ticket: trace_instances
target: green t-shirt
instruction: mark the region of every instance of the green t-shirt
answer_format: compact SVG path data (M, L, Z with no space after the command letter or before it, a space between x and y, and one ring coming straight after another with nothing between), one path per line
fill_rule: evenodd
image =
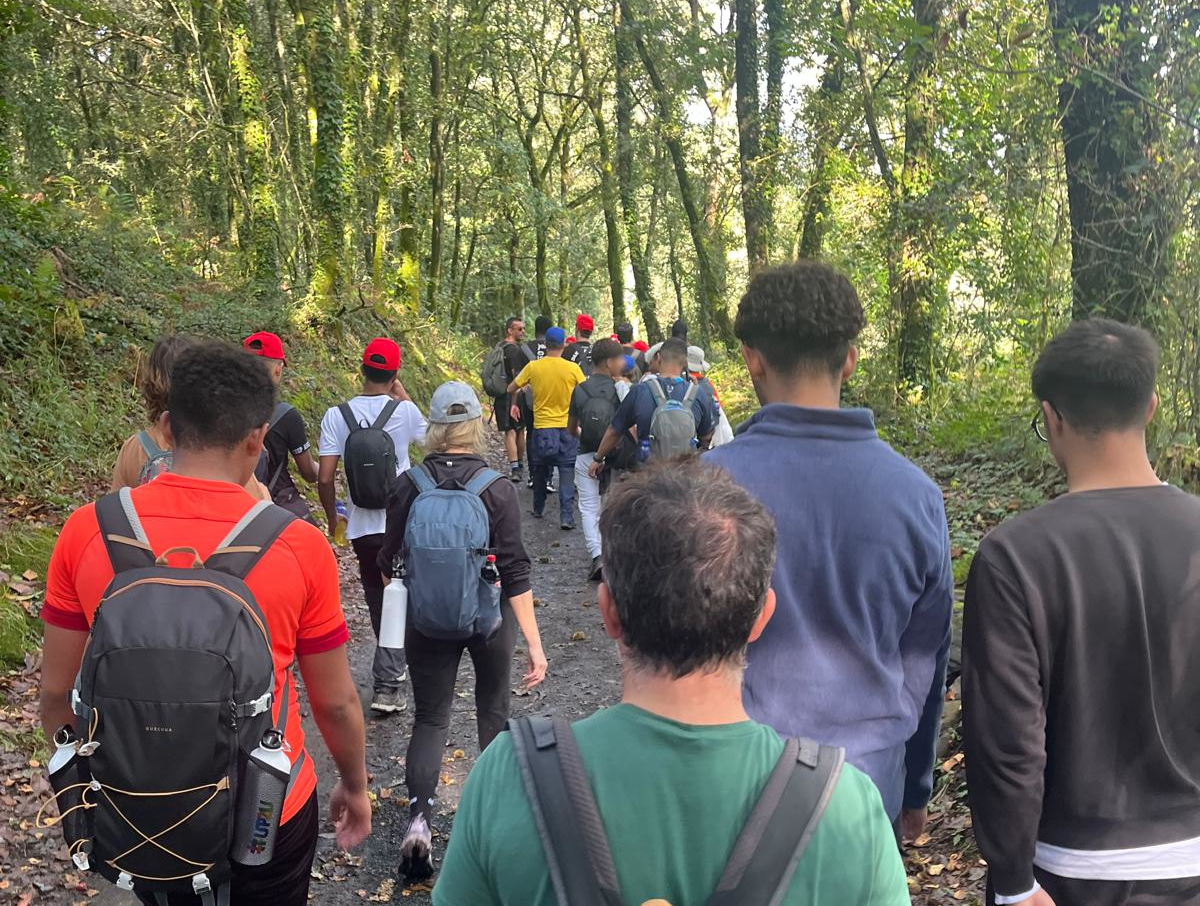
M740 831L783 750L783 741L772 728L749 721L717 726L686 726L623 703L573 724L617 867L624 903L634 906L658 897L675 906L703 906L712 893ZM433 906L556 906L556 899L508 733L501 734L481 757L466 783L442 870L433 894ZM897 844L874 784L863 774L847 764L827 809L796 871L785 906L908 906L910 899Z

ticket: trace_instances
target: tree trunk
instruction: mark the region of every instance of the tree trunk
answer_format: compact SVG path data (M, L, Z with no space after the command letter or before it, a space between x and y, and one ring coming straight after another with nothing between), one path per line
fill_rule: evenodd
M611 298L613 325L626 321L624 291L624 268L618 224L617 211L618 201L613 169L613 161L603 103L598 86L593 82L578 7L572 13L584 93L597 135L602 208L606 235L606 260Z
M430 100L432 109L430 121L430 189L431 193L430 248L427 276L427 312L437 312L437 295L440 285L443 247L445 163L442 135L442 108L443 86L442 59L436 44L429 54L430 76Z
M898 338L898 377L902 386L928 388L933 381L938 292L934 254L936 243L936 212L931 197L931 187L935 180L931 163L937 124L936 65L943 0L912 0L912 10L920 38L911 49L905 95L904 163L899 183L899 205L897 214L900 238L900 257L896 294L900 326Z
M1102 3L1097 0L1048 0L1053 23L1059 34L1060 52L1067 62L1068 76L1058 90L1071 228L1073 318L1101 315L1132 323L1144 320L1151 305L1161 298L1171 232L1163 190L1155 174L1153 151L1159 133L1149 107L1134 94L1150 97L1155 94L1154 73L1161 60L1145 43L1151 29L1139 7L1130 0ZM1104 12L1111 5L1118 13L1114 24Z
M416 136L414 105L408 86L408 72L407 63L413 23L412 8L413 0L400 0L397 46L400 58L398 62L398 88L396 98L400 152L395 168L400 180L399 195L396 214L398 222L397 250L399 255L399 271L397 283L401 305L411 313L417 313L420 305L421 271L419 253L419 235L417 230L414 193L411 176L403 171L411 167L412 156L409 149Z
M768 256L768 233L769 207L760 170L762 153L759 90L759 48L756 0L735 0L736 31L735 48L736 109L737 115L739 162L746 247L750 273L754 273L766 264Z
M615 111L616 133L616 173L626 242L633 274L636 298L648 338L656 343L662 334L657 315L652 283L646 256L643 251L634 172L634 151L632 133L634 99L630 78L630 70L635 52L628 26L622 17L619 3L614 2L613 14L615 45Z
M658 113L663 125L663 140L667 147L676 177L697 261L697 301L701 314L701 328L707 339L712 335L730 345L734 340L731 320L724 306L723 289L711 258L705 223L698 202L698 197L688 169L677 118L673 113L671 98L643 39L637 28L628 0L619 0L623 20L629 24L639 56L650 80Z

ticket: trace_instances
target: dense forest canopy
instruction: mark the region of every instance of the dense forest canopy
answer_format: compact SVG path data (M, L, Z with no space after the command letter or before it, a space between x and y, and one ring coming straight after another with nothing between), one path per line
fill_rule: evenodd
M825 257L849 272L870 308L868 397L878 405L910 402L935 414L973 394L984 414L1018 400L1027 358L1064 319L1097 312L1150 325L1164 342L1167 437L1197 436L1200 418L1200 6L1163 0L432 0L0 0L0 173L10 222L28 204L72 204L80 217L141 222L156 238L146 255L167 257L265 300L284 297L297 325L328 326L350 311L367 309L410 324L427 318L492 339L504 315L541 312L562 321L586 310L607 324L632 319L652 341L680 314L710 349L732 342L732 312L748 272L797 255ZM69 268L52 256L33 267L0 266L4 355L18 357L39 340L38 319L64 316L44 282L69 281Z

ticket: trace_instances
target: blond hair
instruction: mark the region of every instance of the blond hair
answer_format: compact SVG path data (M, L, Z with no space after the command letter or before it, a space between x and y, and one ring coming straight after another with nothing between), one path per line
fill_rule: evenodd
M467 450L480 455L486 454L486 443L483 419L481 417L447 424L429 423L425 439L425 449L427 453L434 454L443 453L449 450ZM466 410L462 405L450 406L449 414L460 414Z

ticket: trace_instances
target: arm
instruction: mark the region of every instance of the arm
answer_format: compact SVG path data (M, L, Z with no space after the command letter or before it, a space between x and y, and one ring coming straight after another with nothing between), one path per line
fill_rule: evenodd
M485 502L491 522L491 543L496 552L498 569L500 573L503 593L509 600L522 633L526 640L529 659L529 671L524 678L527 688L532 688L544 679L547 663L534 611L533 598L530 584L531 562L523 544L519 501L516 490L509 481L497 481L488 490Z
M411 480L402 475L397 478L390 493L386 513L386 526L383 540L377 560L378 565L385 578L392 577L395 558L402 552L407 519L415 496L415 487Z
M304 480L309 483L316 483L319 478L319 471L317 462L312 455L311 449L307 449L299 453L293 453L293 458L299 473Z
M81 663L89 632L64 629L46 622L44 629L43 656L40 696L40 717L46 739L50 741L58 728L65 725L74 726L75 717L70 706L70 694Z
M953 608L953 576L950 562L948 533L943 508L938 500L935 520L939 534L923 593L914 607L910 621L899 643L906 690L922 707L916 732L907 742L905 760L906 773L902 816L905 832L914 838L923 832L926 806L932 793L934 764L944 702L944 681L951 639L951 620Z
M1003 898L1025 896L1037 902L1033 860L1042 810L1046 759L1045 732L1046 720L1039 658L1026 599L1020 588L990 561L991 548L985 540L972 564L967 586L963 643L964 735L973 824L982 855L987 859L996 894Z
M367 791L367 774L365 760L365 741L362 706L350 672L344 645L322 653L299 656L298 661L315 721L337 767L340 778L330 797L331 816L336 826L338 846L346 849L358 846L371 832L371 806Z
M595 455L597 461L592 463L589 469L589 474L596 479L604 469L604 463L599 461L608 456L616 447L622 433L629 430L632 434L637 423L636 410L636 401L640 392L635 386L621 402L610 426L607 428Z
M318 478L318 496L326 515L329 534L332 535L340 518L336 508L336 492L335 481L338 462L340 457L336 455L320 455Z
M548 665L542 644L534 610L532 590L509 599L517 621L526 642L528 651L529 669L523 679L527 689L532 689L544 680Z

